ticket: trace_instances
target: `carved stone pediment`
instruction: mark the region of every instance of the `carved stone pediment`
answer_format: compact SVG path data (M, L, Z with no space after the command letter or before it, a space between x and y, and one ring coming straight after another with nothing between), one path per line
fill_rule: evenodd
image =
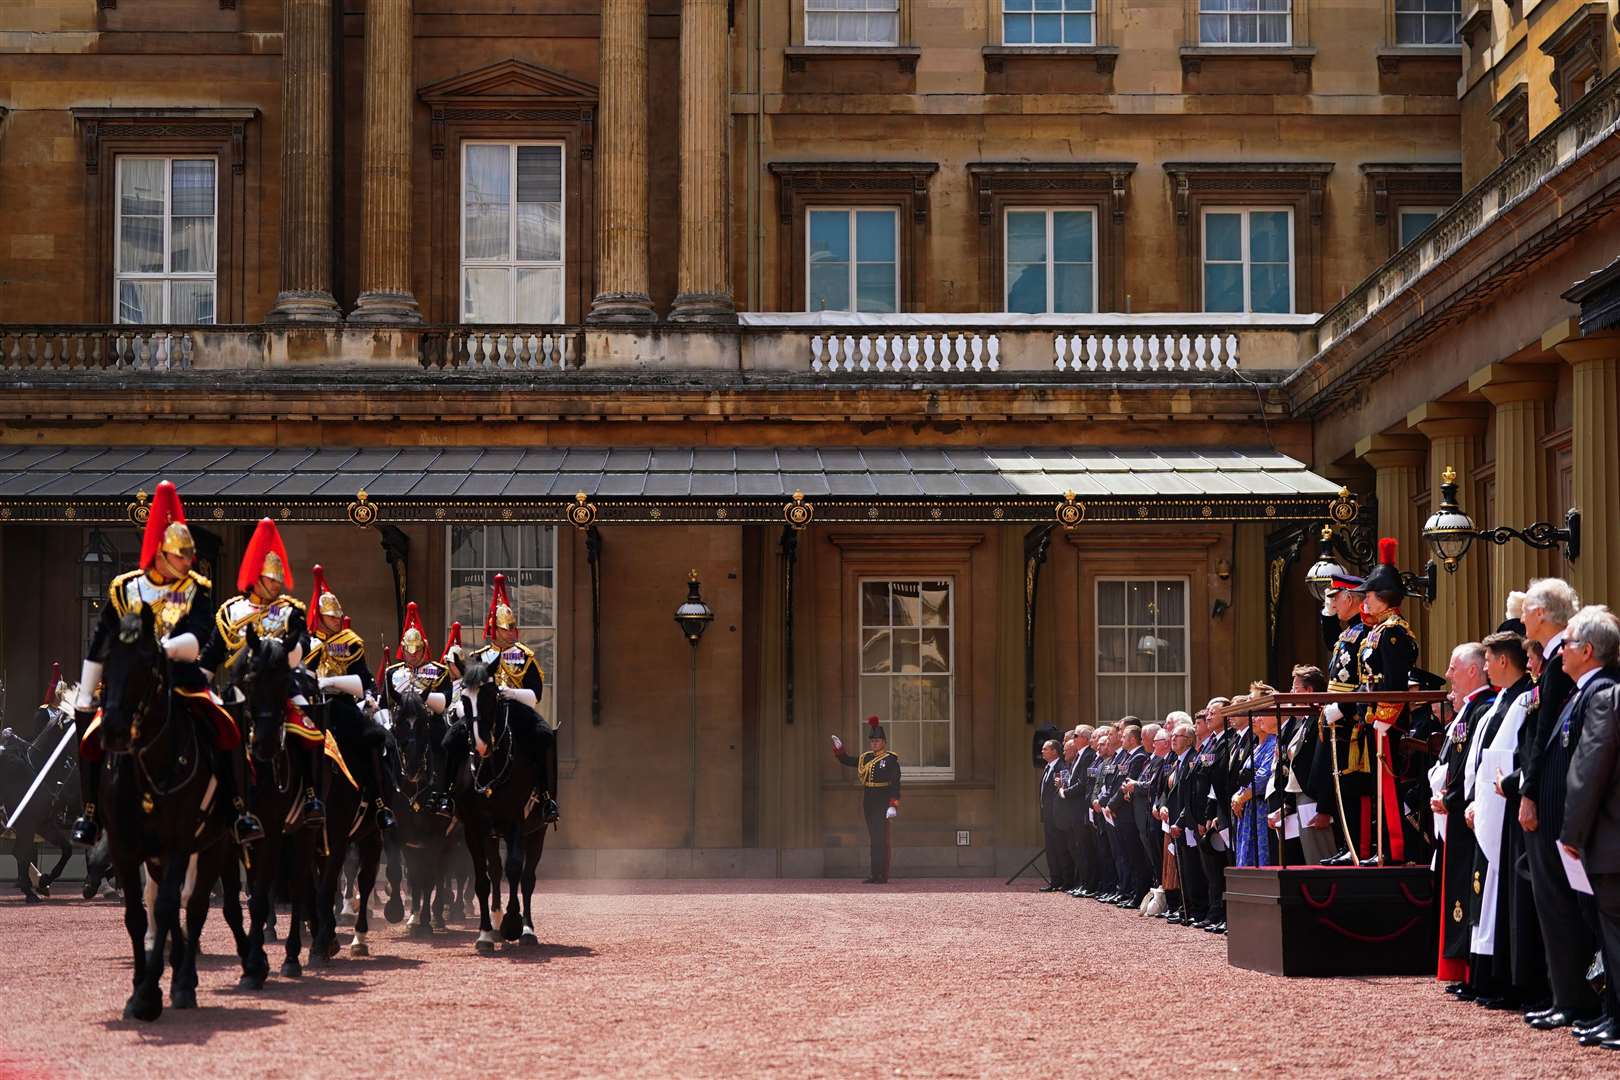
M598 86L547 68L514 59L506 59L423 87L417 92L420 99L431 106L458 104L498 105L503 104L533 104L538 100L554 103L594 104L598 98Z

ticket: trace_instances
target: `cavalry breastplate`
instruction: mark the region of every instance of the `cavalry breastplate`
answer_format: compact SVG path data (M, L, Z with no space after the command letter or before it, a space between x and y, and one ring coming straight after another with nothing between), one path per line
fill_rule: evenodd
M234 651L243 645L247 629L250 625L260 637L280 637L286 632L297 609L294 601L284 595L262 605L246 595L232 598L221 608L217 622L228 647Z
M139 609L143 605L153 611L155 618L155 634L160 639L169 636L189 612L200 591L202 580L191 574L179 581L159 583L154 581L142 570L119 576L113 583L110 592L110 599L120 616Z
M435 662L427 662L414 669L403 663L396 664L388 673L389 688L397 695L413 691L421 697L435 691L444 678L447 669Z
M316 674L321 677L333 677L347 674L352 666L363 658L365 650L363 639L351 630L344 630L323 639L318 636L313 637L311 648Z
M532 652L520 643L515 643L501 650L490 644L479 651L476 658L492 671L497 686L504 689L522 688L524 675L534 661Z

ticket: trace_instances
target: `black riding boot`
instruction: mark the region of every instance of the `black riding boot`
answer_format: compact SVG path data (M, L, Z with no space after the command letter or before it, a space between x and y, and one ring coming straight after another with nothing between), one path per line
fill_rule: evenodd
M265 835L261 821L247 808L246 799L248 788L246 773L246 754L240 750L230 751L219 751L216 771L223 793L229 800L236 814L232 829L238 844L245 846L263 839Z
M93 847L99 838L100 829L95 820L96 801L98 796L101 762L86 762L81 756L79 763L80 784L83 807L81 815L74 821L71 831L71 842L76 846Z
M375 788L374 808L379 829L385 830L395 828L396 820L388 805L388 797L391 787L384 764L381 748L373 748L370 753L373 769Z
M322 743L311 746L307 766L309 779L300 813L302 827L314 829L324 827L326 817L324 796L328 793L329 771L325 766L325 747Z

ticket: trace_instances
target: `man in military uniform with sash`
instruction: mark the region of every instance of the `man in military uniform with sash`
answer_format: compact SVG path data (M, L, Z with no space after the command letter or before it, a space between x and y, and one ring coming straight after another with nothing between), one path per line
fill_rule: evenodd
M299 667L309 647L305 606L287 592L294 586L285 546L273 519L263 517L258 524L246 550L237 576L238 594L223 602L216 612L213 632L201 658L201 666L209 676L233 668L245 647L250 627L261 638L280 638L290 667ZM325 824L325 804L317 794L326 784L325 735L313 717L294 703L298 718L288 721L287 732L305 746L309 781L298 817L301 827L316 828Z
M559 809L555 797L558 785L555 733L538 714L538 707L544 688L544 676L532 650L520 641L519 621L509 599L504 575L496 573L484 630L484 644L466 655L466 660L483 663L492 675L500 697L517 707L508 709L508 721L512 726L515 747L534 767L543 784L540 794L543 821L550 823L559 820ZM451 777L455 776L466 750L464 746L451 758ZM459 672L465 665L453 657Z
M1359 655L1363 680L1357 689L1367 693L1407 691L1410 674L1418 656L1418 644L1399 608L1407 593L1396 563L1396 540L1384 537L1379 543L1379 563L1355 592L1363 594L1362 611L1369 628L1362 640ZM1371 742L1376 776L1374 796L1379 833L1368 851L1362 851L1362 867L1404 863L1406 854L1405 819L1395 788L1395 763L1391 753L1390 729L1403 729L1408 714L1405 705L1382 701L1363 710L1363 723L1370 723L1374 730ZM1388 843L1386 858L1383 842L1386 831ZM1352 741L1352 765L1357 745Z
M112 580L107 603L102 608L88 656L84 661L75 707L84 811L72 826L72 841L83 846L93 846L100 831L95 819L101 757L100 742L92 738L100 720L91 709L107 656L124 616L148 608L154 613L155 632L168 661L170 683L212 734L217 758L215 771L223 793L237 813L234 828L238 841L246 845L263 837L262 825L245 807L245 763L238 726L209 689L207 675L200 665L201 643L211 632L203 601L212 584L193 569L197 552L174 484L163 480L157 486L146 525L139 567Z
M891 821L897 817L901 790L901 769L899 759L887 749L886 733L876 715L867 718L870 749L855 759L845 752L842 740L836 735L832 736L835 758L843 765L855 768L863 790L863 812L869 833L871 854L871 874L862 883L877 884L888 883L891 857Z
M1310 772L1302 787L1314 800L1321 815L1331 806L1338 814L1338 852L1322 862L1334 866L1350 865L1358 861L1360 848L1369 846L1360 837L1370 832L1368 809L1372 797L1371 774L1367 767L1359 707L1330 704L1323 709L1316 734L1318 747L1326 751L1313 754ZM1364 583L1360 577L1341 575L1331 581L1325 603L1332 610L1324 615L1339 629L1333 640L1327 670L1329 693L1354 693L1362 682L1360 648L1369 629L1360 617L1360 594L1356 592ZM1352 743L1358 747L1355 772L1349 770ZM1302 827L1321 827L1304 821Z
M326 696L328 725L347 761L365 757L371 762L371 791L378 828L389 829L396 824L387 799L394 789L382 760L387 736L382 726L362 712L358 702L373 695L372 674L365 660L365 642L348 624L339 597L328 588L322 565L313 566L314 586L309 610L315 613L306 665L316 676L321 693ZM363 747L364 755L355 753Z
M443 716L448 705L451 685L451 668L444 662L435 662L430 659L428 646L416 603L409 602L395 662L383 671L380 690L382 706L397 717L403 696L413 691L433 714ZM443 759L435 746L428 754L430 769L428 788L421 797L421 802L437 812L449 816L452 812L444 779L433 775L433 765ZM446 657L452 653L453 647L447 644Z

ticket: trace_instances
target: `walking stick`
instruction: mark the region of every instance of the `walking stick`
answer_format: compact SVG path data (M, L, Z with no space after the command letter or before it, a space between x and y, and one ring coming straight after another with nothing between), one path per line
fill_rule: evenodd
M1377 865L1381 867L1385 865L1384 837L1385 821L1385 794L1382 785L1385 767L1384 747L1388 744L1384 733L1378 731L1375 723L1374 732L1376 767L1375 796L1377 807L1376 819L1378 831L1376 849Z
M1351 835L1342 792L1340 767L1337 752L1337 721L1327 721L1329 751L1334 791L1338 812L1338 825L1344 836L1346 847L1355 861L1359 864L1360 858Z

